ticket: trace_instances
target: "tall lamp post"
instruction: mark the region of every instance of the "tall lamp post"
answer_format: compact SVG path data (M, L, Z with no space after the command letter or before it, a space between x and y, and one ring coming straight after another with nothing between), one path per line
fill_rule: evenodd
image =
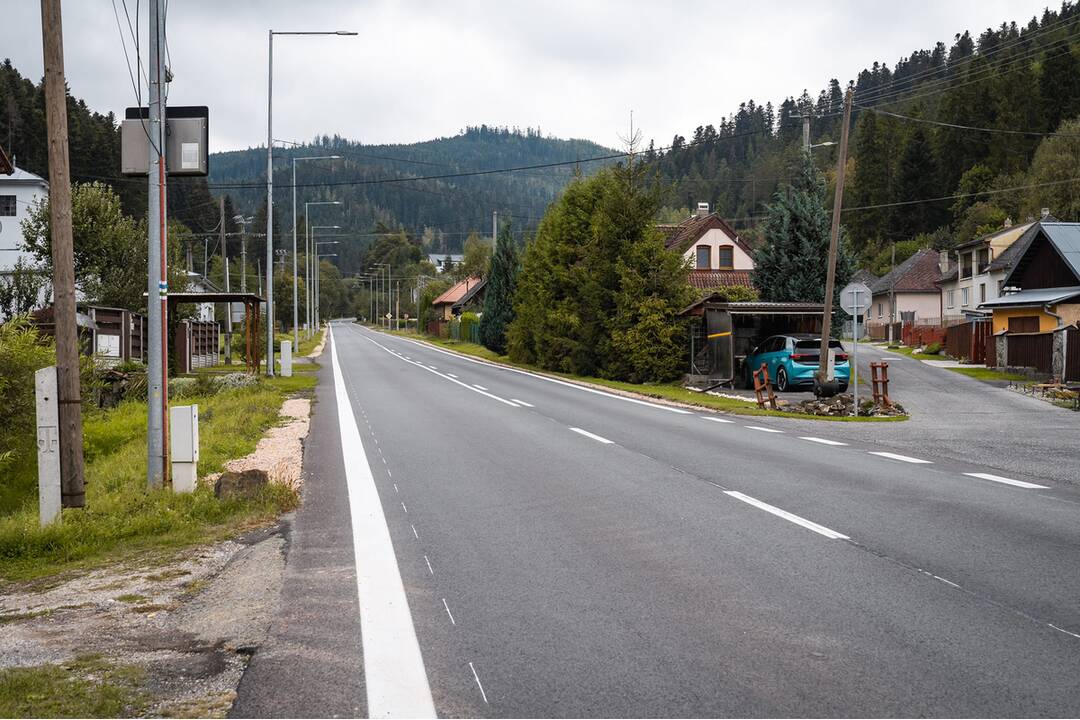
M292 252L293 256L293 320L294 352L299 346L299 333L298 326L299 322L298 307L298 278L297 255L297 232L296 199L297 188L296 183L296 162L320 160L330 160L341 159L340 155L331 155L329 156L292 157L292 194L293 204L292 208L293 242Z
M341 201L310 201L305 203L305 219L306 231L305 235L306 297L306 309L309 337L314 333L314 314L312 309L314 300L312 271L313 265L311 257L313 249L311 242L311 231L309 207L315 205L342 205Z
M377 271L376 289L377 297L379 292L379 284L388 285L388 279L384 279L381 271ZM391 265L387 263L372 263L376 267L386 268L386 278L390 277L389 276ZM376 315L378 315L378 299L376 299ZM387 306L389 312L390 303L388 295ZM376 317L377 324L381 324L380 318Z
M324 245L333 245L338 244L338 241L316 241L313 233L312 237L315 266L313 277L313 290L314 294L313 305L315 309L314 321L317 326L321 323L319 315L321 310L320 295L320 271L319 260L320 256L318 250L319 246ZM341 229L340 226L314 226L311 228L312 232L321 229Z
M354 36L358 33L346 31L275 31L271 29L268 32L268 126L267 149L267 212L266 257L267 317L267 353L266 374L270 377L274 377L274 343L273 280L272 276L273 254L273 107L272 91L273 71L273 44L275 35L327 35Z
M321 322L320 318L321 310L321 303L318 296L320 288L320 280L321 268L320 259L324 257L337 257L337 253L323 254L319 254L318 247L321 245L333 245L338 244L338 241L325 241L316 243L315 248L316 271L315 276L316 303L315 307L316 313L316 322Z

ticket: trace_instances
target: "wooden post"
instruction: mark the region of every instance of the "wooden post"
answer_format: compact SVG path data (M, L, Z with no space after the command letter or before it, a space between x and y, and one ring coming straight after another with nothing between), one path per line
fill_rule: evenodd
M824 300L823 323L819 355L819 370L816 376L818 389L829 379L826 364L820 361L827 357L831 330L836 263L837 259L840 216L842 206L846 160L853 95L853 91L850 86L846 93L837 168L837 177L830 237L827 273Z
M64 507L83 507L85 503L79 354L73 260L72 209L69 162L68 134L60 0L41 0L45 97L47 128L50 193L50 228L52 239L52 250L55 336L57 363L57 385L62 503Z

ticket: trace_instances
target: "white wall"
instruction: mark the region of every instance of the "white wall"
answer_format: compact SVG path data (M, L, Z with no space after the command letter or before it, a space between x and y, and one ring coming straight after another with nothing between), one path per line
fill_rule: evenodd
M12 270L20 257L30 258L29 254L21 250L23 243L21 223L28 216L31 205L40 198L48 198L48 189L44 181L21 181L12 179L23 174L18 172L16 176L9 177L0 175L0 196L16 196L16 214L12 216L0 216L0 274Z
M755 267L752 258L745 252L720 228L713 228L708 231L683 254L688 261L692 269L698 269L696 262L698 246L710 246L710 269L715 270L720 269L718 262L719 255L718 248L722 246L729 246L733 248L733 269L740 270L751 270Z
M941 318L941 310L940 306L941 294L934 292L919 293L905 292L895 293L897 307L894 322L900 322L902 318L901 312L915 311L916 323L926 320L937 321ZM889 293L880 293L873 296L871 305L867 314L867 323L871 325L887 324L891 318ZM878 311L879 303L881 307L881 317Z

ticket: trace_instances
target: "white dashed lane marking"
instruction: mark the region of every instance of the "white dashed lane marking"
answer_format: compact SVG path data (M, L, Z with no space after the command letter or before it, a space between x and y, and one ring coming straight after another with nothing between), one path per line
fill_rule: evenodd
M799 439L806 441L817 443L830 446L845 446L848 444L846 443L827 439L807 436L800 436Z
M736 491L724 491L727 495L803 527L831 539L850 539L849 537L816 523Z
M915 464L934 464L930 461L921 459L894 453L881 451L871 451L869 454L904 462Z
M734 424L733 420L723 418L708 416L701 416L702 419L707 420L712 422L728 424Z
M576 427L571 427L570 430L574 431L574 432L604 444L614 444L613 441L603 437Z
M1048 486L1017 480L988 473L964 473L968 476L1027 489L1047 489Z
M785 431L759 426L743 426L752 430L769 433L779 433L781 434Z

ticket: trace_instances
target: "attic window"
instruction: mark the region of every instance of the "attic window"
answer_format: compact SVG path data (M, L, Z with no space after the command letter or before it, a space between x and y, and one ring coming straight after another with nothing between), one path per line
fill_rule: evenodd
M14 217L17 213L17 200L15 195L0 195L0 216Z
M722 246L718 248L718 265L720 270L729 270L733 269L733 246Z
M703 245L696 248L696 268L700 270L706 270L710 269L711 263L711 247Z

